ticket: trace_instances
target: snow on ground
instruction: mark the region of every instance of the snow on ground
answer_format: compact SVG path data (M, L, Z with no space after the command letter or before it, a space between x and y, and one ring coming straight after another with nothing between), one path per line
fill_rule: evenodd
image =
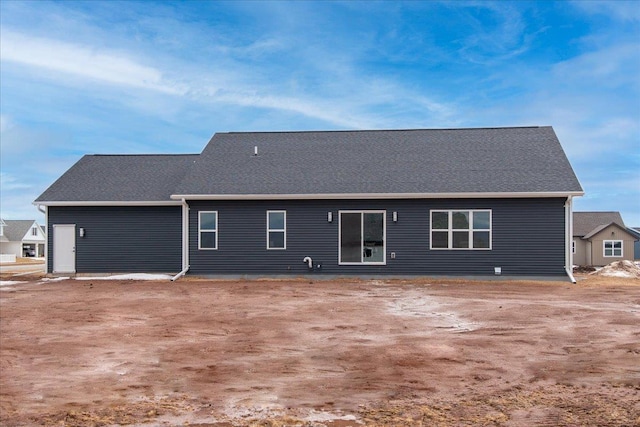
M7 286L17 285L18 284L24 283L26 282L18 281L0 281L0 287Z
M640 268L636 263L625 260L613 262L591 274L596 274L602 276L614 277L627 278L640 278Z
M173 276L162 274L133 273L135 274L127 274L117 275L98 277L94 276L86 277L76 277L75 280L170 280Z

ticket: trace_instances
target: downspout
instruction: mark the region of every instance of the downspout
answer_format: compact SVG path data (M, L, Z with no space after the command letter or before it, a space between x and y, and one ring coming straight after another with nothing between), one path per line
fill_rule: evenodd
M44 248L45 268L45 274L47 274L49 270L48 269L48 243L49 239L48 218L48 210L42 208L42 205L37 204L36 207L40 212L44 214L45 218L45 228L46 232Z
M572 196L568 196L564 206L565 208L565 271L572 283L576 283L577 282L572 272L573 266L573 259L572 246L573 232L572 209Z
M189 262L189 246L188 242L189 226L189 208L188 204L184 198L182 200L182 270L178 274L171 278L171 281L175 281L186 274L190 267Z

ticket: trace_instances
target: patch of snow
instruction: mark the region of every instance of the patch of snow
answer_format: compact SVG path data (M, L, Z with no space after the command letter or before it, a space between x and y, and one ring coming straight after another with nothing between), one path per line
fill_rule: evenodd
M23 283L27 283L26 282L20 281L0 281L0 287L5 286L10 286L19 284Z
M93 276L89 277L76 277L76 280L170 280L173 276L161 274L135 273L133 274L128 274L108 276L98 277Z
M591 274L596 274L602 276L614 277L627 278L640 278L640 268L633 262L625 260L613 262Z
M69 277L57 277L55 278L44 278L40 280L40 283L51 282L55 282L62 281L70 279Z
M420 317L429 318L431 326L435 328L443 328L452 329L458 332L471 331L477 329L479 324L465 320L455 312L443 310L443 305L431 297L419 296L415 297L407 296L408 297L399 298L387 303L389 313L397 316Z
M633 278L636 277L635 274L625 271L605 271L601 273L601 275L611 277Z
M308 415L304 417L304 421L317 422L324 422L338 420L352 421L356 421L357 418L353 415L339 415L328 412L313 410L311 410Z

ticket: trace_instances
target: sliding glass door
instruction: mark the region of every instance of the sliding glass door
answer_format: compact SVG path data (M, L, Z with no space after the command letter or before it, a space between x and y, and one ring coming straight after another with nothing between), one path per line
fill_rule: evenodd
M385 211L340 211L339 264L385 264L386 260L385 239Z

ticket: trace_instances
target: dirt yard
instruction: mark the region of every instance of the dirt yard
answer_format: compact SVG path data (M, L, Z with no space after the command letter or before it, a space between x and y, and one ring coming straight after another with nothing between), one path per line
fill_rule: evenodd
M0 424L4 426L99 426L122 425L151 426L468 426L640 426L640 279L589 277L575 284L555 282L475 282L420 279L412 281L322 281L298 280L230 282L187 279L176 282L77 280L47 281L22 277L6 280L0 288ZM25 283L8 284L7 280L20 280Z

